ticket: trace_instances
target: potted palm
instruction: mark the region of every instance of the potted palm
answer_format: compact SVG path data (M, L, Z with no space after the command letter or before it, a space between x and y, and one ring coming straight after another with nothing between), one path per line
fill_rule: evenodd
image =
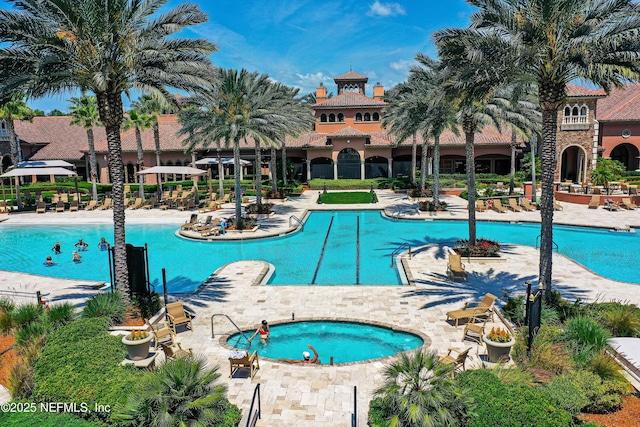
M493 327L489 333L483 336L483 340L486 345L489 362L496 363L505 362L509 360L509 355L511 348L515 343L515 341L510 333L506 329Z
M128 356L130 360L142 360L147 358L149 354L150 342L152 339L152 335L145 331L141 330L132 330L131 333L122 338L122 343L127 346Z

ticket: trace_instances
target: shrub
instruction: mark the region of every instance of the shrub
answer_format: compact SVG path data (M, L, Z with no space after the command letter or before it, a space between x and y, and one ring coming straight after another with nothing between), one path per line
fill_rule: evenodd
M380 427L387 426L388 424L386 417L392 410L387 406L382 398L375 398L370 401L369 407L368 418L368 422L369 426L374 427Z
M500 249L500 246L498 242L484 238L477 238L475 245L470 245L467 239L458 240L455 245L454 250L463 256L474 257L497 257Z
M126 303L122 295L118 290L114 292L107 292L95 295L89 299L82 313L82 318L89 318L108 317L110 325L118 324L123 322L127 308Z
M564 328L563 338L576 353L580 353L584 351L589 352L593 350L599 351L607 345L607 340L611 337L608 331L595 320L584 316L577 316L567 321Z
M617 380L626 381L622 375L620 366L603 350L602 350L590 358L587 368L604 380Z
M437 204L432 201L425 201L423 202L419 202L419 208L417 208L421 211L426 211L430 212L437 211L443 211L447 210L447 203L443 201L438 202Z
M267 203L257 204L253 203L255 204L250 204L246 206L245 207L245 212L248 214L267 214L271 213L273 205L272 203Z
M511 297L507 291L503 296L503 300L507 301L501 309L502 314L506 316L512 323L518 326L524 325L525 321L525 295L520 295L516 297Z
M602 320L604 324L609 330L613 336L624 337L632 337L640 335L640 309L636 306L632 304L624 304L617 302L600 304L603 309L599 316Z
M16 333L16 345L22 346L26 344L30 341L41 337L45 337L52 329L51 324L47 321L40 321L36 322L30 323L20 329Z
M544 390L551 396L562 406L571 408L572 413L579 411L594 413L603 413L618 410L623 401L622 396L629 393L629 385L623 380L607 380L603 381L599 376L591 372L584 370L578 370L554 378Z
M35 322L40 319L43 313L42 305L36 304L27 304L19 307L12 311L12 315L14 323L18 328L22 328L26 326L31 323Z
M64 413L51 413L38 410L34 412L0 412L0 424L4 427L58 427L62 426L67 427L99 427L103 424L88 421L80 419L70 414Z
M156 314L160 310L161 306L160 295L155 292L151 292L148 296L144 295L138 296L134 296L132 299L132 305L140 311L140 315L144 318L149 318Z
M75 308L71 303L65 302L66 303L52 305L48 311L46 311L47 318L51 324L53 328L57 328L63 326L73 320L75 316Z
M572 358L569 350L565 344L561 342L562 331L556 327L543 325L534 339L531 348L530 355L527 355L526 347L528 331L525 327L519 329L517 339L512 351L512 356L518 365L531 369L547 371L553 374L560 374L572 370L575 364Z

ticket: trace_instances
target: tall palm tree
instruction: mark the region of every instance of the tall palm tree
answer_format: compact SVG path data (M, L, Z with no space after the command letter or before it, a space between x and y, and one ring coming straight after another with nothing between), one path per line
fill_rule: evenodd
M93 130L94 126L99 125L99 116L96 97L84 94L80 97L74 97L69 100L70 104L70 114L72 118L71 125L75 125L83 127L87 134L87 141L89 150L90 176L92 184L92 199L97 201L97 163L94 144L95 140Z
M205 22L208 17L194 4L185 4L166 11L161 15L154 14L166 4L167 0L136 1L132 0L7 0L14 5L14 10L2 10L0 14L0 73L3 77L0 87L0 93L7 91L23 91L28 97L40 97L62 92L72 88L93 92L97 97L99 117L106 130L113 199L115 286L129 296L129 290L125 243L124 172L121 149L120 129L123 118L123 94L133 89L141 89L161 98L169 98L168 87L193 93L211 85L211 62L208 55L217 49L213 43L200 39L185 39L174 36L183 29Z
M399 359L386 366L383 371L383 384L374 392L375 396L382 399L382 406L386 409L389 425L425 427L466 425L465 421L468 417L467 409L471 403L463 394L459 392L452 374L454 365L440 363L436 350L419 350L411 353L402 353Z
M120 426L192 426L221 425L225 411L230 405L226 397L227 387L219 381L219 366L208 368L204 357L181 357L164 363L156 370L148 373L142 377L135 392L130 395L125 405L111 416Z
M11 96L7 95L0 102L0 119L4 119L8 130L12 162L15 167L21 160L21 153L18 138L16 134L14 120L25 120L32 121L34 114L33 110L29 108L24 100L24 95L20 94ZM22 210L23 206L21 198L19 178L16 178L16 201L18 210Z
M144 153L142 141L142 131L152 128L154 124L154 117L141 112L138 110L134 109L129 111L127 116L124 117L123 129L135 129L135 134L137 146L137 157L138 169L142 170L144 163ZM139 174L139 197L144 200L144 174Z
M183 109L179 114L179 119L182 124L181 135L188 135L184 144L191 148L197 145L208 146L213 143L233 147L235 178L235 215L238 228L242 228L240 188L240 141L246 138L254 139L256 144L275 147L288 135L294 136L308 130L313 120L308 108L296 99L297 90L278 83L273 83L266 74L251 73L246 70L218 69L216 78L219 82L212 91L204 96L192 98L192 103L196 108Z
M521 80L535 82L542 111L542 133L541 150L542 170L540 271L539 280L545 286L547 298L551 297L552 273L553 217L554 180L556 165L557 113L566 100L566 84L576 79L592 82L607 90L613 85L620 86L629 81L639 81L640 74L640 4L632 0L609 1L605 0L573 1L561 0L468 0L470 4L478 8L471 18L471 27L466 30L455 30L457 36L463 39L473 53L467 57L472 61L479 61L493 66L485 69L485 73L497 76L503 81Z

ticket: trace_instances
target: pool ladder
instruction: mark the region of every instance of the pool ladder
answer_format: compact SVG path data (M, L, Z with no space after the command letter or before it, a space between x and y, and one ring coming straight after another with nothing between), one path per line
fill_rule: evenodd
M215 317L218 316L223 316L227 318L233 325L244 338L250 343L249 339L246 336L243 332L237 325L228 315L224 314L213 314L211 317L211 329L212 333L211 334L211 338L214 338L214 326L213 322Z
M538 249L540 245L541 235L536 236L536 240L535 249ZM559 247L556 242L552 240L552 248L555 249L556 252L559 252Z
M289 227L291 227L291 221L292 219L296 222L301 225L301 231L304 231L304 222L296 216L295 215L291 215L289 218Z
M410 259L411 259L411 248L409 244L405 242L399 246L392 252L391 257L391 266L393 266L395 261L396 256L397 256L405 250L408 250L408 254Z

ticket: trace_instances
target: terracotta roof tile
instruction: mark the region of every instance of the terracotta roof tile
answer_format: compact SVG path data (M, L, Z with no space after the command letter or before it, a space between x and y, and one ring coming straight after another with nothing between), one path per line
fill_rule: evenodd
M348 71L350 72L345 73L334 78L334 82L341 81L360 81L364 80L366 82L368 81L368 77L354 72L352 71Z
M608 96L598 101L597 108L596 117L598 121L613 121L640 120L640 84L630 84L622 88L613 88Z
M607 95L603 89L592 89L573 84L566 84L566 97L576 97L580 98L589 97L603 97Z
M377 100L355 92L347 92L328 99L320 103L314 104L313 109L339 108L373 107L383 107L388 104L383 101Z

